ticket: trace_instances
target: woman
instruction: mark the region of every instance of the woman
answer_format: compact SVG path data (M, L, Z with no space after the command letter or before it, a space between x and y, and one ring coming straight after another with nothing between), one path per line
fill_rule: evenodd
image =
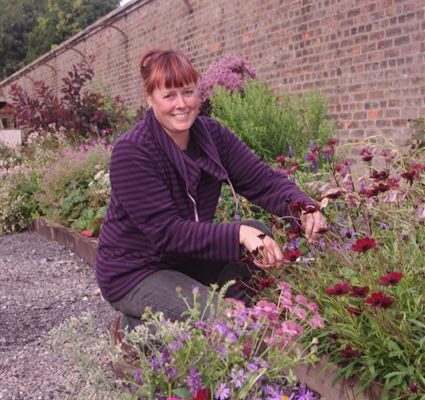
M300 218L307 238L312 239L324 226L324 222L313 201L282 174L274 171L250 151L233 133L210 118L197 116L200 103L197 87L198 74L185 56L179 52L153 50L142 56L141 67L145 95L150 108L144 119L119 138L112 153L110 168L111 188L111 202L100 234L96 272L98 282L104 297L117 310L123 314L121 321L116 320L114 326L116 336L119 328L131 330L137 325L146 306L163 312L166 318L179 319L188 306L176 294L176 287L180 287L182 296L191 299L193 286L198 286L201 300L207 298L208 284L215 282L223 283L227 277L245 273L237 262L241 255L241 248L250 251L259 250L260 262L268 266L282 262L281 250L266 228L254 223L250 226L238 223L212 224L223 181L228 183L236 197L237 192L268 211L281 216L288 216L290 203L302 204L305 211Z

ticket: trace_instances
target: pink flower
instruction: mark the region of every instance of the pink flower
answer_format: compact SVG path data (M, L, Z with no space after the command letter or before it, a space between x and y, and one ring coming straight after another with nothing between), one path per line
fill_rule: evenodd
M302 321L306 319L305 318L307 314L306 310L300 307L294 307L292 310L292 312L296 317Z
M317 312L318 311L318 307L317 304L313 303L311 303L307 304L308 311L309 310L313 312Z
M307 305L308 303L308 302L305 296L301 295L297 295L296 297L295 295L295 300L298 304L303 305Z
M316 314L310 319L309 324L313 329L319 328L323 328L324 326L324 322L320 315L318 314Z
M290 337L292 337L305 334L304 333L304 331L301 325L289 320L285 320L287 321L283 321L280 328L281 328L282 333Z
M360 153L362 160L368 162L372 160L374 156L375 151L376 151L375 149L370 147L365 147L367 148L363 148Z

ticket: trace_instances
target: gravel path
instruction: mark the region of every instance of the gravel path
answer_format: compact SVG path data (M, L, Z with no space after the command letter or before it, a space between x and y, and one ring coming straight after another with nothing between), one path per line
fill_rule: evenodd
M106 327L115 313L108 303L103 301L99 295L93 269L80 258L57 243L45 240L36 233L32 231L0 237L0 400L55 399L84 399L80 388L69 389L69 383L76 374L70 361L59 352L52 351L49 331L73 316L79 316L86 311L92 315L95 328L101 338L105 339Z

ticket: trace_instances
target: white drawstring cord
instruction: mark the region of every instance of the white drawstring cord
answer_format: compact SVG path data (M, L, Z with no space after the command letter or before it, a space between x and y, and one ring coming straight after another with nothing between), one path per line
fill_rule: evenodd
M231 189L235 205L235 209L233 217L234 222L235 221L240 221L240 215L238 214L239 206L239 200L237 195L229 178L227 178L227 181ZM187 189L187 194L191 201L192 201L194 210L195 217L195 221L199 223L199 218L196 201L195 200L190 194L188 190Z

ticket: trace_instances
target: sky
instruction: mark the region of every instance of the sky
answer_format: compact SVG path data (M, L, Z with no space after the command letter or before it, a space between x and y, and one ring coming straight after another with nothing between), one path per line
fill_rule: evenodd
M132 0L121 0L120 2L120 6L121 6L129 2L130 1Z

